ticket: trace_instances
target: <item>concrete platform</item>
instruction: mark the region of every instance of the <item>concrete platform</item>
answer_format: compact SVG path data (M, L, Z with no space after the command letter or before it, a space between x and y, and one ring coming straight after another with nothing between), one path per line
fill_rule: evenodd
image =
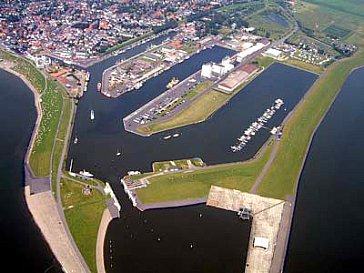
M244 193L237 190L226 189L220 187L212 186L210 190L209 196L207 201L207 205L219 208L238 212L240 208L244 207L249 209L252 211L253 217L251 233L249 243L245 272L248 273L266 273L271 272L272 261L277 241L277 237L280 226L285 201L271 198L267 198L248 193ZM260 237L267 238L269 242L267 249L253 247L253 242L255 237Z

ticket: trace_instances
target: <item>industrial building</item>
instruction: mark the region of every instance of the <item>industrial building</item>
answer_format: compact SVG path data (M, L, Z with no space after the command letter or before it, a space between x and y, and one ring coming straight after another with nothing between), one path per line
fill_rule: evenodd
M265 47L265 44L261 43L257 43L257 44L242 51L237 54L237 60L238 62L242 62L245 58L254 53Z
M282 51L278 50L279 49L270 48L262 55L269 57L277 59L280 59L282 56Z
M219 78L223 76L235 68L230 57L226 56L222 61L221 64L217 64L212 62L205 64L202 65L201 72L201 77L204 78L208 79Z
M259 70L259 68L252 64L246 64L230 74L229 76L218 85L217 89L221 91L226 93L230 93L245 81L250 78L253 74Z

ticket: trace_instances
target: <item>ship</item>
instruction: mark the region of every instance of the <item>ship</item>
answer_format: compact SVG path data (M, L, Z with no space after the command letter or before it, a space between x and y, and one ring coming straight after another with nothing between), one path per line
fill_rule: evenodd
M90 119L93 120L94 120L95 116L94 115L94 110L91 110L90 113Z
M90 73L88 71L86 74L86 81L88 82L90 79Z
M180 82L179 81L177 78L173 77L171 81L168 83L166 87L169 89L173 87Z
M101 83L100 81L97 85L97 90L100 91L101 91Z
M94 175L89 172L85 170L81 171L80 170L79 175L80 175L84 177L91 178L94 176Z
M162 138L166 140L171 138L171 135L166 135L168 136L165 136Z
M173 136L174 138L179 136L179 133L175 133L177 134L173 134Z

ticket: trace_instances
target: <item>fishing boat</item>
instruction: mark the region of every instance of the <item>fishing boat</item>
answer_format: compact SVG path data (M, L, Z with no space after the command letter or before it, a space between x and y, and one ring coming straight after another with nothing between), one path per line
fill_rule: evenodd
M177 78L173 77L171 81L168 83L166 87L169 89L173 87L180 82L179 81Z
M94 176L93 174L85 170L79 172L80 175L85 177L90 178Z

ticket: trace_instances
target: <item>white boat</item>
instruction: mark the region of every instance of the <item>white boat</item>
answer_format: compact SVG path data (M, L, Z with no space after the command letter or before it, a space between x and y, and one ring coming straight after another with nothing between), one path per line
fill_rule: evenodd
M175 134L173 134L173 136L174 138L179 136L181 134L177 133Z
M91 110L90 113L90 119L93 120L94 120L95 116L94 115L94 110Z
M79 172L80 175L86 177L90 178L94 176L93 174L85 170L83 170Z
M74 142L74 144L77 144L78 143L78 139L79 138L75 137Z
M120 156L121 154L121 153L118 149L116 155L116 156Z
M165 136L162 138L166 140L171 138L171 135L166 135L168 136Z

